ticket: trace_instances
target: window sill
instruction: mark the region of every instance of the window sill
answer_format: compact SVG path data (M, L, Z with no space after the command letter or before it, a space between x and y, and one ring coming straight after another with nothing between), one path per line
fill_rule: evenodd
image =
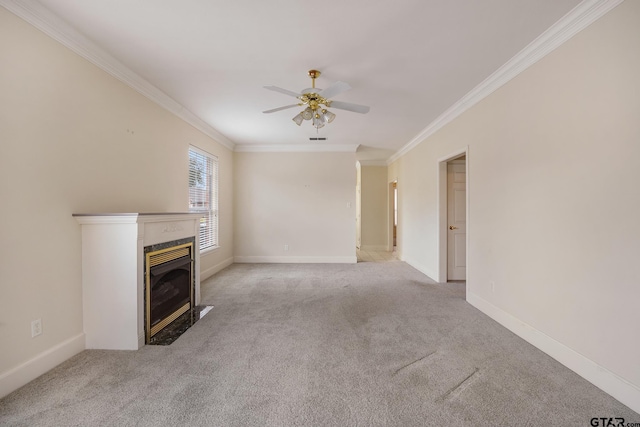
M206 254L212 253L221 248L219 247L221 246L213 246L205 249L200 250L200 255L208 255Z

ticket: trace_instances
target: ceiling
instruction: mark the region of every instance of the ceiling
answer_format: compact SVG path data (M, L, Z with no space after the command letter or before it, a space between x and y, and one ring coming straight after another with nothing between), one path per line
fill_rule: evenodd
M331 144L336 145L359 145L357 158L371 161L387 159L418 135L445 111L576 6L580 0L402 0L373 2L369 0L325 0L321 2L306 2L298 0L177 0L39 0L40 4L51 11L112 56L176 101L238 146ZM313 68L323 72L316 85L322 89L339 80L349 83L353 89L336 96L336 100L368 105L372 110L365 115L339 110L334 121L318 131L306 120L300 128L290 120L302 107L264 115L262 111L297 102L294 98L264 89L264 85L275 85L297 92L312 85L306 71ZM310 142L309 137L326 137L327 141Z

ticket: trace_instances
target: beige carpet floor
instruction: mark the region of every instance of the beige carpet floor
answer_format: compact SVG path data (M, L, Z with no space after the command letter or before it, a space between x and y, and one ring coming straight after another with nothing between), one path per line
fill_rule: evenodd
M85 351L3 399L0 403L0 426L428 426L589 426L593 417L623 417L628 422L640 422L640 416L470 306L464 299L464 284L438 285L401 261L383 263L367 262L348 265L233 265L202 284L202 303L216 307L170 346L146 346L138 351Z

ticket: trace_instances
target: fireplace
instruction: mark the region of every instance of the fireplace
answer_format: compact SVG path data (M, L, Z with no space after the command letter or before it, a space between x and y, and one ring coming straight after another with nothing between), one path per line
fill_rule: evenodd
M83 325L86 349L136 350L151 342L149 336L154 332L153 341L160 341L165 334L178 328L181 319L191 316L198 310L200 294L199 251L199 235L201 214L191 213L106 213L102 214L73 214L82 228L82 281ZM146 281L153 278L153 284ZM151 292L155 286L157 292Z
M157 250L152 247L145 248L146 279L145 284L145 320L146 342L149 343L150 339L168 325L194 306L193 267L193 242L188 242Z

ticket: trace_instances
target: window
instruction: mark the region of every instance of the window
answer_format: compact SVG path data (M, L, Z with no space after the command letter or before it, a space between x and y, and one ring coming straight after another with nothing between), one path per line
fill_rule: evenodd
M189 211L203 214L200 224L200 232L199 239L201 251L209 248L218 247L218 161L217 157L198 149L194 147L189 147Z

